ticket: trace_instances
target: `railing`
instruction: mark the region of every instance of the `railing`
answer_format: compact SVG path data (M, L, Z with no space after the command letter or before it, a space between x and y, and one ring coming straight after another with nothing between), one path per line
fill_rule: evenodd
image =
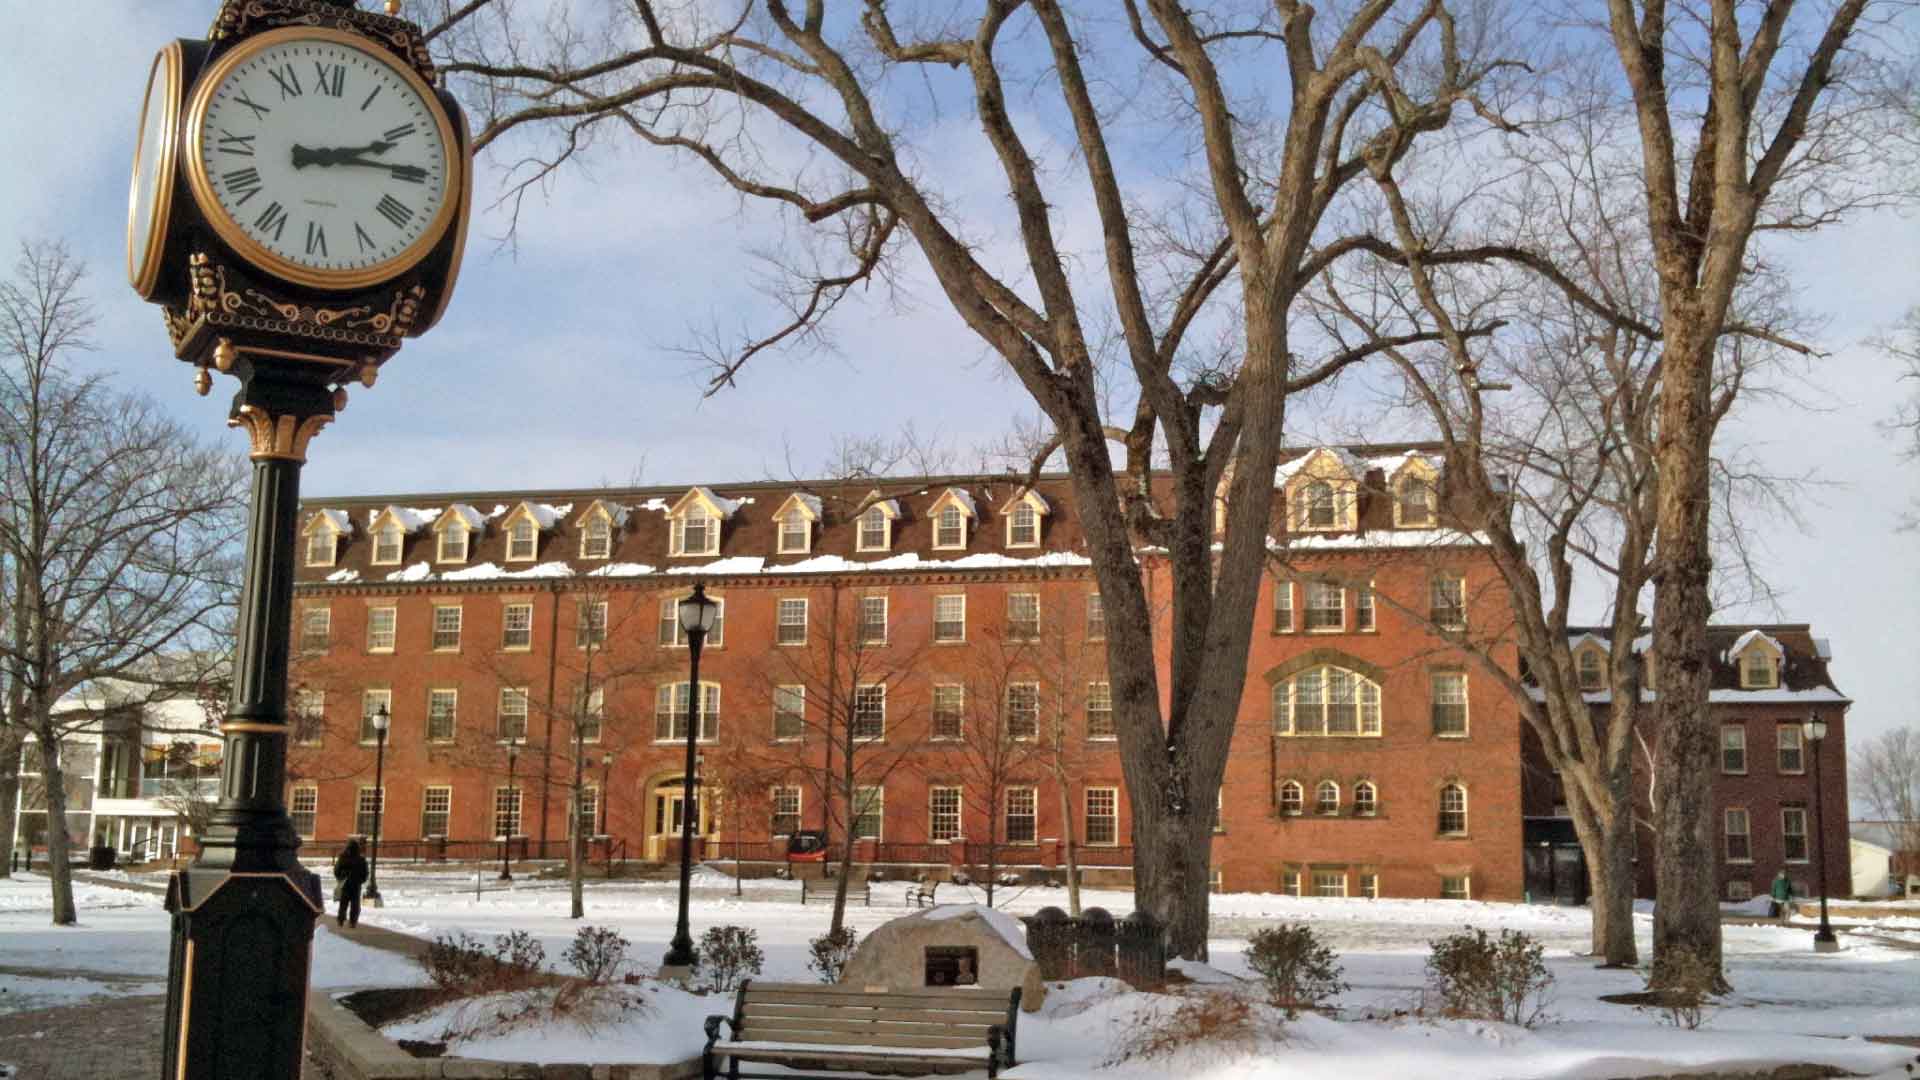
M378 849L382 863L487 862L501 859L503 842L499 838L464 840L436 838L400 840L383 838ZM974 868L986 867L991 849L995 867L1007 870L1042 868L1061 869L1065 867L1064 848L1056 844L1024 845L995 845L967 842L962 853L962 864ZM951 866L953 844L941 843L879 842L863 841L854 845L855 864ZM787 864L787 844L785 840L712 839L696 836L692 853L697 861ZM569 838L541 840L516 836L507 857L512 861L563 861L569 856ZM1076 861L1081 868L1125 868L1133 865L1133 849L1129 846L1077 847ZM627 838L595 838L588 844L587 861L607 863L609 875L615 859L623 863L630 857ZM346 846L347 839L302 841L301 856L310 859L335 859ZM660 846L659 861L674 865L679 860L680 837L667 837ZM838 843L828 845L826 863L838 863ZM361 836L362 853L372 854L369 840Z

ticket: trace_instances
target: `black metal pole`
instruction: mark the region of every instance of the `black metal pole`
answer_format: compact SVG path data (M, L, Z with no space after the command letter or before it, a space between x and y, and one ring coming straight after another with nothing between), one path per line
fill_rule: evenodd
M1821 762L1820 749L1825 737L1811 740L1813 744L1814 758L1815 855L1818 860L1817 879L1820 892L1820 925L1814 937L1816 951L1828 951L1837 950L1837 939L1829 922L1824 825Z
M384 799L383 771L384 767L384 745L388 734L384 722L376 731L376 804L371 841L371 852L368 887L364 898L376 907L383 901L378 887L377 877Z
M513 880L509 864L512 836L517 826L520 806L520 798L515 783L515 769L517 757L517 743L511 739L508 744L509 764L509 779L508 794L512 801L513 812L509 814L503 825L501 870L497 880L506 881Z
M612 874L612 840L608 828L608 803L610 799L610 770L612 759L609 753L603 756L603 778L599 801L600 823L599 832L605 846L606 868L608 879Z
M701 688L699 678L699 662L705 631L698 628L687 630L690 660L689 712L687 717L684 768L678 913L675 933L662 967L690 968L695 960L689 922L691 866L691 847L696 806L695 778L696 766L696 742L701 716Z

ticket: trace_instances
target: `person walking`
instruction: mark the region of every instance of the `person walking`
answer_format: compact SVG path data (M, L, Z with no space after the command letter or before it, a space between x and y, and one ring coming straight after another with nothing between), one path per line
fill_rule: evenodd
M1783 926L1790 922L1792 913L1792 884L1783 867L1776 874L1771 885L1770 893L1773 903L1773 914Z
M335 864L333 873L336 880L335 898L338 902L337 925L356 928L361 909L362 889L369 875L368 862L361 853L359 840L350 840Z

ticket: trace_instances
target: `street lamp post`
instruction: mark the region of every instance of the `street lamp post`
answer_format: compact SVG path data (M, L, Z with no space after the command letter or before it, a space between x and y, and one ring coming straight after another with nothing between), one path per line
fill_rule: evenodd
M376 736L376 797L371 842L371 855L368 884L364 899L371 905L377 907L383 906L383 900L379 890L377 877L382 821L384 809L384 784L383 780L384 748L390 724L390 711L384 702L371 719Z
M700 656L705 637L715 625L719 604L706 596L703 583L696 583L692 594L678 603L677 612L680 627L686 636L690 655L689 706L686 721L678 911L675 934L662 964L661 977L685 979L690 975L695 958L689 923L691 852L697 803L695 787L697 742L701 718Z
M603 777L599 795L599 813L600 819L598 833L602 837L605 848L606 868L608 879L612 874L612 853L613 847L608 829L608 803L610 796L610 768L613 761L612 752L602 752Z
M503 822L502 851L501 870L497 880L504 881L513 881L509 863L512 836L518 824L520 801L515 781L515 773L518 746L517 737L510 737L508 741L509 773L508 796L512 801L512 812L508 814Z
M1803 732L1813 748L1814 836L1813 854L1817 862L1817 881L1820 894L1820 923L1813 940L1815 952L1838 952L1838 943L1829 921L1828 904L1828 889L1823 827L1823 789L1820 748L1827 732L1827 722L1811 712L1803 725Z

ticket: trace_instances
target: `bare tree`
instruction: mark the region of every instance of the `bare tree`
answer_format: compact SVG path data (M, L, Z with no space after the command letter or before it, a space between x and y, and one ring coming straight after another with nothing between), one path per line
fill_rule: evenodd
M1920 729L1910 725L1881 733L1877 738L1849 747L1851 791L1875 817L1886 823L1894 846L1895 874L1920 875Z
M1009 850L1038 844L1038 779L1045 776L1043 751L1050 690L1027 653L1041 629L1035 625L1032 635L992 629L978 633L964 670L936 677L925 768L930 780L959 788L958 821L984 823L985 835L978 837L963 823L962 832L970 850L978 839L981 859L968 852L967 862L977 873L988 907L995 905L1002 859ZM1014 829L1015 809L1023 811L1024 831ZM1015 807L1016 793L1031 801Z
M213 653L209 636L218 612L232 602L234 544L242 532L245 478L234 456L208 447L157 411L149 401L115 392L99 378L75 371L70 357L88 346L93 311L80 288L84 268L57 242L25 245L10 280L0 284L0 542L13 570L8 608L13 632L0 641L0 660L16 683L20 711L8 721L37 741L47 790L47 833L55 925L74 923L63 750L85 711L58 711L60 699L89 682L112 678L134 683L150 680L159 662Z
M853 17L828 17L826 1L741 0L733 17L639 0L599 22L521 21L504 3L443 3L433 45L480 125L475 146L486 147L524 129L511 202L608 131L688 157L725 188L791 216L801 239L775 266L789 319L710 349L716 391L766 349L813 341L844 296L902 272L908 246L922 256L940 295L1033 398L1064 461L1112 628L1107 642L1122 763L1131 798L1139 901L1167 922L1176 955L1205 957L1212 812L1240 699L1288 399L1377 350L1337 350L1289 332L1301 292L1331 264L1358 249L1342 240L1338 211L1371 167L1391 170L1422 136L1447 128L1459 114L1498 120L1496 78L1509 69L1499 13L1475 7L1464 23L1440 0L1408 7L1378 0L1328 14L1297 2L1224 4L1201 13L1171 0L1131 0L1070 13L1058 0L1005 0L908 12L871 0ZM967 116L999 170L1015 255L986 244L989 228L924 165L954 142L954 112ZM1162 692L1136 543L1169 553L1174 604L1167 628L1172 685ZM1175 118L1143 168L1124 150L1137 117L1157 112ZM1067 206L1087 208L1100 237L1083 259L1065 244ZM1212 506L1226 478L1234 511L1215 554ZM1171 473L1162 491L1147 486L1157 447ZM1064 117L1055 154L1036 115ZM1116 470L1109 442L1123 446L1126 465ZM1245 65L1277 80L1236 78Z

